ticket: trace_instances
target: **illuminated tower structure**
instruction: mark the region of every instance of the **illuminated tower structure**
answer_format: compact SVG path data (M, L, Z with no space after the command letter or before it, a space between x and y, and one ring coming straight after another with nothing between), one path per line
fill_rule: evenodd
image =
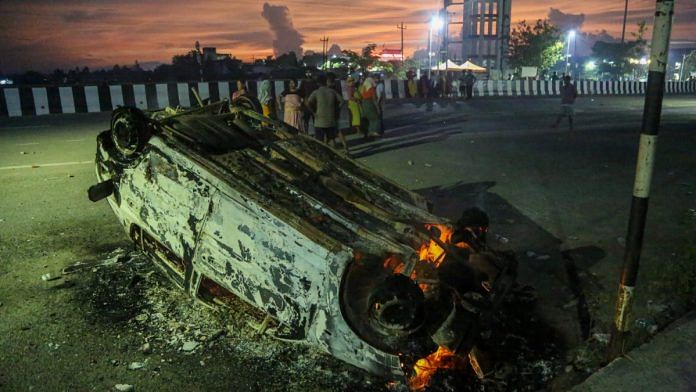
M444 14L447 25L444 36L445 58L449 57L450 51L455 53L460 52L462 60L469 60L492 71L497 71L502 76L507 67L506 62L507 50L510 31L511 0L444 0ZM454 26L461 26L458 31Z

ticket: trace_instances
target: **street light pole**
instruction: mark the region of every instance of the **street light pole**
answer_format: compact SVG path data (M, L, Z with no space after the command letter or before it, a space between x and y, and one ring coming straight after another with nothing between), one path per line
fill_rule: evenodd
M626 337L630 329L630 313L636 284L645 228L651 182L655 158L656 147L660 125L661 112L665 86L665 77L674 6L674 0L656 0L656 8L649 66L649 70L636 169L623 264L609 344L607 352L607 359L612 360L623 354Z
M427 72L428 78L429 80L431 76L432 64L432 30L433 28L432 23L430 23L428 41L428 70Z
M567 42L566 47L567 45L566 52L566 57L565 61L566 61L565 69L565 73L567 76L569 72L570 58L570 45L571 37L572 39L575 35L575 31L571 29L568 33Z

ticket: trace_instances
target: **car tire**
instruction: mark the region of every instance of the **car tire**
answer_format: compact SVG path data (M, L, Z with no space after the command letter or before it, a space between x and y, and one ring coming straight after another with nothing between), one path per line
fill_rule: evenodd
M119 160L128 162L139 156L152 135L152 131L149 119L143 112L136 108L128 107L122 107L115 110L112 115L111 124L111 139L114 149L118 156Z

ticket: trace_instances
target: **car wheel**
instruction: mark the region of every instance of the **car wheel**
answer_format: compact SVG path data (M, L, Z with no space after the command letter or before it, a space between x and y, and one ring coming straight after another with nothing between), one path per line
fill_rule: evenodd
M120 159L124 161L130 161L137 157L141 153L152 134L150 123L145 114L136 108L126 107L115 109L112 115L111 126L111 137L115 151Z

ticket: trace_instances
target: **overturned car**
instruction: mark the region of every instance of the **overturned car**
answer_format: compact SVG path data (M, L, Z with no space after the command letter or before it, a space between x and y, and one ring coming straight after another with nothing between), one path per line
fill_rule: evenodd
M478 209L467 210L456 223L431 214L427 201L284 123L260 115L253 100L245 98L234 102L223 101L186 110L174 109L146 112L133 108L119 108L113 113L110 129L102 132L97 139L96 174L99 183L88 190L92 201L106 198L131 239L180 287L206 303L227 295L237 296L268 315L263 324L275 321L279 338L310 344L346 362L376 374L399 379L409 378L415 388L427 383L428 374L442 363L464 362L483 377L476 359L476 343L481 325L486 323L514 282L516 265L510 255L494 252L485 245L488 218Z

